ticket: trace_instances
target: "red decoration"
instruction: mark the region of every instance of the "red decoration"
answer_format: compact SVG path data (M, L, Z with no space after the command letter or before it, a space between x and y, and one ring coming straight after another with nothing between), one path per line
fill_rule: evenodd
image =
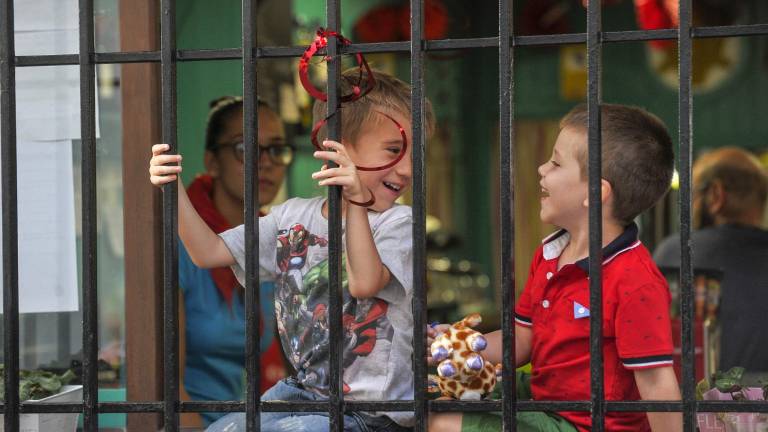
M637 19L639 27L644 30L651 30L677 28L679 25L679 18L675 12L678 4L678 0L634 0ZM652 40L649 45L657 49L665 49L674 46L675 41L671 40Z
M308 75L308 70L309 64L313 56L321 49L327 47L329 37L335 37L339 39L343 45L350 45L351 42L336 32L318 28L316 38L305 51L299 61L299 74L301 83L307 92L312 96L323 101L327 101L327 95L315 87L311 82ZM367 62L361 53L356 53L355 56L359 69L359 75L357 84L353 86L353 93L341 96L341 102L352 102L362 97L370 91L375 85L375 79ZM364 90L359 87L362 83L363 69L365 69L368 78Z
M423 30L425 39L432 40L441 39L445 38L448 32L449 24L448 12L441 0L424 0L424 9L425 25ZM410 40L410 7L406 4L401 10L401 17L400 21L402 40Z
M408 2L400 5L387 5L373 8L360 18L354 26L354 31L360 42L373 43L410 40L410 8ZM425 0L424 7L425 26L424 30L424 38L430 40L443 39L447 37L450 21L448 11L441 0Z
M386 5L374 8L369 11L356 22L353 30L356 38L362 42L369 43L375 43L402 40L399 23L401 6Z

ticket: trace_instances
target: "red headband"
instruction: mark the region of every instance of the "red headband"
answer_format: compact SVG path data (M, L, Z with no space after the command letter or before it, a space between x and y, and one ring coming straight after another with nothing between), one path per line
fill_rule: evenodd
M406 153L408 145L407 136L404 129L400 123L395 120L392 116L380 111L374 110L373 112L380 114L392 121L399 130L403 141L403 146L401 151L397 157L392 161L382 166L368 167L356 166L357 170L364 171L375 171L384 170L393 167L402 160ZM311 135L311 143L319 150L325 150L319 144L317 140L317 135L320 129L324 126L328 119L327 118L318 122L313 128Z
M327 101L327 95L315 87L311 82L308 75L308 68L311 58L322 48L327 47L329 37L335 37L340 40L343 45L351 45L350 41L342 36L337 32L326 30L321 27L317 31L317 35L313 41L303 54L299 62L299 74L300 80L303 86L310 95L322 101ZM375 84L374 76L367 62L361 53L356 53L355 57L358 64L359 72L358 80L357 84L353 86L353 93L341 96L341 102L352 102L362 97L366 94L371 91ZM361 89L363 77L363 69L365 69L367 76L367 81L365 89ZM327 56L324 60L328 60Z

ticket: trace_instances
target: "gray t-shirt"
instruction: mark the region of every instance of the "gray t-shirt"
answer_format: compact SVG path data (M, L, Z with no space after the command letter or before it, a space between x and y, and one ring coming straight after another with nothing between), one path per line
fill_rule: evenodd
M261 275L275 280L275 312L284 353L297 372L297 379L305 387L325 396L329 392L328 267L328 222L321 214L324 198L303 199L295 198L271 209L269 215L259 218L259 262ZM372 299L355 299L349 295L345 271L342 277L344 290L343 311L344 340L343 345L343 378L345 398L361 400L401 400L413 398L412 349L413 318L411 312L412 286L412 219L410 206L396 205L383 213L369 212L369 220L377 249L383 263L391 274L391 281ZM244 284L245 246L243 225L220 234L237 262L232 268L240 283ZM413 414L389 412L388 416L401 425L411 425Z
M730 224L693 231L691 239L692 243L694 268L714 269L723 271L719 309L719 318L722 330L720 362L717 369L726 370L735 366L745 367L747 372L768 372L768 333L764 331L766 313L768 309L768 231L755 227ZM662 241L654 253L654 259L660 267L679 267L680 259L680 238L678 233Z

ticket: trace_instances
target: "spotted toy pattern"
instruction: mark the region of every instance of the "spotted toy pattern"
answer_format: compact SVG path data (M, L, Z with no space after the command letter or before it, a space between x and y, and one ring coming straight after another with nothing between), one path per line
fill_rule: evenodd
M463 400L479 400L492 391L501 372L501 364L494 365L485 361L480 353L487 347L487 342L482 334L472 329L481 322L481 316L476 313L467 316L454 324L446 331L438 336L431 345L430 350L433 359L438 362L437 371L438 375L429 375L429 392L440 392L442 396Z

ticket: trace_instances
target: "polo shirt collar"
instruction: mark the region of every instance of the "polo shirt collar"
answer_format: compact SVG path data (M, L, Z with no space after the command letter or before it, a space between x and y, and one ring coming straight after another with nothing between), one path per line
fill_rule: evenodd
M633 221L622 233L602 250L603 262L603 266L622 253L632 249L640 245L638 238L638 227ZM547 260L558 258L570 240L570 235L564 228L543 239L543 257ZM574 263L588 274L589 272L588 257Z

